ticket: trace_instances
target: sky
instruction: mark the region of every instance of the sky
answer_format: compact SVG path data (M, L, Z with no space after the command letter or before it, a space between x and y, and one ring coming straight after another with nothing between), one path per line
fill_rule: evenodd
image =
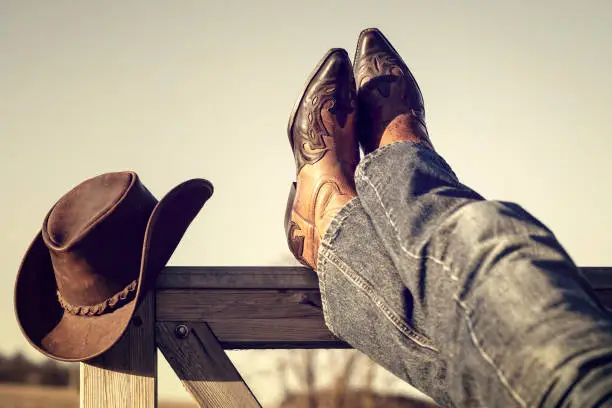
M490 199L516 201L550 227L579 266L612 266L612 223L609 216L612 139L612 46L612 2L606 1L367 1L154 1L111 1L107 2L0 0L0 239L0 319L2 326L0 353L22 351L32 358L38 356L20 334L13 312L13 284L22 257L53 203L76 184L90 177L110 171L133 170L158 198L178 183L197 176L211 180L216 192L190 227L169 265L277 265L289 259L282 226L287 193L296 173L286 133L288 115L308 75L329 47L344 47L352 56L359 31L372 26L380 28L404 58L423 90L430 136L437 150L446 158L462 181ZM160 370L160 395L179 395L167 366ZM234 352L239 368L249 371L257 358ZM262 385L259 395L268 393Z

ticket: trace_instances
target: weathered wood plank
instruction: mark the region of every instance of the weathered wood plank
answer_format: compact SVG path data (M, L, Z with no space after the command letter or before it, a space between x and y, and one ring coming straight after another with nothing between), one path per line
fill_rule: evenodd
M171 289L158 291L157 296L158 309L157 314L158 321L178 321L207 322L225 349L259 348L345 348L346 344L334 338L325 325L318 291L309 289L299 290L286 290L254 289L234 290L212 289L206 290ZM612 308L612 289L596 289L595 292L606 306Z
M319 292L314 290L219 290L215 289L207 290L173 290L158 291L157 296L158 309L157 316L157 321L192 321L201 322L239 319L240 320L289 319L299 320L312 319L322 321L323 317ZM595 293L606 307L612 308L612 289L596 289Z
M312 270L304 267L188 267L172 267L166 269L158 285L158 304L157 321L180 321L207 322L224 348L346 348L347 344L337 340L327 329L324 323L316 276ZM588 267L582 269L605 306L612 308L612 268Z
M318 281L316 275L311 269L299 266L283 266L267 267L263 266L251 267L193 267L175 266L166 267L157 280L157 289L177 289L181 288L190 289L318 289ZM612 289L612 267L581 267L594 289Z
M318 280L315 272L308 268L287 266L288 267L189 267L178 266L174 267L166 267L157 280L158 289L258 289L318 289Z
M609 309L612 309L612 289L606 289L602 290L596 290L595 292L598 298L605 307Z
M327 328L322 315L317 317L300 318L254 319L227 319L211 320L207 322L225 349L248 349L265 348L276 349L299 348L349 348L349 345L337 339Z
M580 268L595 290L606 289L612 289L612 267L583 267Z
M345 348L349 346L334 337L326 327L321 307L320 293L316 290L256 290L252 289L234 290L211 289L207 290L187 290L173 289L157 291L158 312L157 321L207 322L225 349L264 348Z
M191 323L185 326L179 322L158 322L156 326L158 346L186 388L194 397L201 407L218 408L242 408L261 407L225 353L215 337L205 323Z
M204 290L172 290L157 291L158 310L157 315L157 321L206 321L214 319L259 319L292 318L296 319L321 316L322 312L319 292L315 290L255 290L251 289L237 290L220 290L216 289Z
M152 293L147 295L138 308L127 330L119 341L110 349L102 355L81 365L81 398L80 407L85 408L152 408L157 407L157 359L155 337L155 297Z

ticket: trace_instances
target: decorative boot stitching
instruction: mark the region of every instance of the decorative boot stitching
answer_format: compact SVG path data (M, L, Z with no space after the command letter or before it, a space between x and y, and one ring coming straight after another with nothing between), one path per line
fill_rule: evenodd
M322 116L323 107L331 101L331 106L327 108L328 112L333 115L342 129L346 124L348 115L354 111L356 106L354 90L347 90L336 80L326 80L315 85L315 89L306 91L309 94L305 97L300 108L304 110L300 115L306 115L307 125L305 130L298 128L293 131L295 155L298 174L305 164L314 164L323 158L329 149L324 140L324 136L332 137L329 131L325 126ZM350 87L354 89L354 84Z

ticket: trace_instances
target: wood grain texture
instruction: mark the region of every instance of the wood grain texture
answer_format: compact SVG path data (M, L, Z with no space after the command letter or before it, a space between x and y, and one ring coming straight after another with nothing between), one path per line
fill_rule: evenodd
M336 338L328 329L322 316L311 318L243 319L227 319L211 320L207 322L225 349L258 349L262 348L273 349L308 348L310 349L317 348L335 349L340 348L351 348L348 344Z
M311 269L299 266L295 267L290 266L286 267L192 267L175 266L177 267L166 267L159 277L156 284L158 289L290 289L318 289L318 280L315 272Z
M155 336L155 297L153 293L146 296L137 310L127 330L118 342L104 354L81 365L81 400L80 407L85 408L152 408L157 407L157 360Z
M264 266L248 267L199 267L174 266L166 267L157 280L157 289L303 289L318 289L318 282L316 274L309 268L298 266L282 266L268 267ZM582 267L581 269L595 289L612 289L612 267Z
M597 292L597 290L612 289L612 267L581 267L580 269L584 274L589 282Z
M165 280L158 282L157 321L178 321L207 322L225 349L258 348L346 348L347 344L335 338L328 330L324 322L316 278L310 269L303 267L261 267L219 268L195 267L191 268L175 267L165 269ZM595 289L597 295L607 307L612 307L612 268L598 267L586 267L581 269Z
M596 290L595 292L598 298L605 307L612 310L612 289L604 289L602 290Z
M322 316L320 296L318 290L255 290L251 289L237 290L220 290L216 289L204 290L170 290L157 291L158 312L157 321L206 321L217 318L230 319L247 319L304 318Z
M205 323L191 323L187 326L189 330L187 335L181 338L176 334L177 325L181 322L159 322L156 324L157 340L158 346L173 369L185 387L193 396L201 407L216 408L242 408L261 407L227 356L211 331Z

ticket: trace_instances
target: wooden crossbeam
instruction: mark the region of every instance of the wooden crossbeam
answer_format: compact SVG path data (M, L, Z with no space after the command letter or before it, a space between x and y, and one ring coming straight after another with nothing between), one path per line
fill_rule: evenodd
M172 266L164 268L157 281L156 286L158 290L175 289L313 289L318 290L318 280L315 272L308 268L300 266L227 266L219 267L197 266ZM590 266L579 268L596 290L612 289L612 267L604 267Z
M350 346L335 338L325 326L316 274L312 270L302 267L167 267L157 281L155 293L148 294L137 310L135 316L124 336L108 351L98 358L82 364L81 406L87 408L125 408L129 407L152 408L157 406L156 345L160 348L187 389L201 406L218 407L259 407L259 404L222 349L245 348L345 348ZM582 271L604 305L612 310L612 267L583 267Z
M324 323L319 292L311 289L245 289L239 290L219 289L187 290L174 289L158 291L158 321L178 321L207 322L224 347L237 349L246 348L330 348L347 347L331 334Z
M244 349L265 348L269 349L302 348L344 348L351 347L331 334L324 322L316 273L306 267L167 267L157 280L157 321L183 321L206 322L225 349Z
M234 266L213 267L171 266L164 269L157 280L156 286L158 290L175 289L311 289L318 290L318 279L316 274L312 269L300 266L282 266L270 267L262 266L248 267Z
M157 342L158 346L185 387L190 392L201 407L214 408L262 408L210 330L206 323L160 322L156 324Z
M316 274L310 269L303 267L168 267L162 273L157 283L157 321L179 321L206 322L225 349L261 348L345 348L350 346L331 335L324 322ZM597 295L607 307L612 307L612 267L586 267L581 269L594 288Z

